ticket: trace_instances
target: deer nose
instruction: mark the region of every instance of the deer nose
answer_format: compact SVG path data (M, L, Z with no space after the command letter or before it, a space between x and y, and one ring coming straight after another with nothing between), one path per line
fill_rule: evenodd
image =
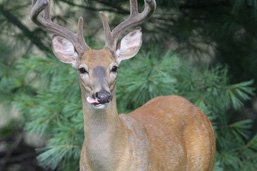
M98 92L96 92L95 96L97 99L99 103L104 104L110 102L112 99L112 95L107 91L103 89L102 89Z

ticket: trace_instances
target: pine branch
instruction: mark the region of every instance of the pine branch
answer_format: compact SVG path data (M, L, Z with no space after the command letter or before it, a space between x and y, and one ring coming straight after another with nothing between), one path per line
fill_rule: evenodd
M249 140L249 132L251 125L249 121L230 122L229 117L235 115L229 115L233 109L241 107L243 103L253 95L252 81L237 83L239 84L229 84L228 73L228 69L219 65L211 69L207 67L199 68L179 58L173 53L169 51L163 54L160 49L155 46L150 46L148 51L142 52L130 61L125 61L121 63L117 85L117 94L118 108L120 112L127 112L132 110L143 104L147 101L157 96L176 94L185 97L203 110L213 123L217 136L218 162L217 167L226 169L231 166L232 162L242 163L242 165L252 165L255 161L253 151L255 145L251 146L245 150L241 150ZM76 72L70 67L57 61L56 59L42 58L33 55L28 58L20 59L18 63L19 72L28 75L35 72L37 84L44 83L45 78L49 78L49 84L45 87L37 87L37 95L29 95L24 93L15 98L15 104L26 120L26 124L25 129L31 132L50 137L46 148L43 149L38 157L40 164L46 168L54 169L58 166L63 170L76 170L78 163L81 146L83 142L83 117L80 100L81 100L79 87ZM241 165L237 164L231 168L237 167L241 169ZM249 160L243 160L247 155ZM231 100L231 96L230 91L233 95L233 100ZM239 99L240 104L236 103ZM251 144L256 141L251 141Z

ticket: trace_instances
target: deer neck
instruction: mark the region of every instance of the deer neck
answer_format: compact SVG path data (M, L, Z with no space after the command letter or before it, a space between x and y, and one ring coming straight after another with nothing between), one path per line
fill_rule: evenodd
M103 109L96 110L87 102L86 98L82 95L84 122L84 132L85 138L84 147L83 147L86 153L86 157L88 162L91 166L93 170L115 170L115 164L120 160L115 156L120 156L123 150L125 141L124 135L124 130L121 122L119 118L116 106L116 97L114 92L113 96L113 100L109 103L105 105L107 106Z

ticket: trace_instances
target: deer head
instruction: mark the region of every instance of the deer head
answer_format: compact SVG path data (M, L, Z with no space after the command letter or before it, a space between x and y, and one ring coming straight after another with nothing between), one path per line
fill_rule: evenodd
M106 43L104 48L97 50L91 49L84 40L83 33L83 18L80 16L78 23L78 32L75 34L67 29L52 22L50 16L50 0L33 0L32 4L31 19L35 24L56 34L52 37L52 49L56 57L62 62L71 64L74 69L77 70L82 94L86 98L88 103L95 109L101 109L105 108L105 104L111 101L115 93L117 70L121 61L134 57L138 52L142 43L142 35L141 28L137 28L133 31L127 34L120 42L117 47L117 43L120 35L125 32L128 28L142 23L150 18L156 8L156 4L154 0L145 0L145 7L142 13L138 13L137 0L130 0L130 16L111 31L107 20L103 12L100 12L105 34L105 39ZM38 16L43 10L44 12L43 17Z

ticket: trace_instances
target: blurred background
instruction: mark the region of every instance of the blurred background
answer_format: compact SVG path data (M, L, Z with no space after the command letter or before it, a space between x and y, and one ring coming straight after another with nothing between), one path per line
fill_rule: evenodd
M252 171L257 170L257 97L255 92L257 85L257 0L157 0L157 9L153 17L141 26L143 30L143 45L138 55L132 59L122 63L118 74L117 93L119 113L132 111L152 98L157 96L175 94L183 96L202 109L212 122L216 135L217 152L214 170L223 171ZM0 171L78 170L78 162L83 139L83 121L80 91L76 73L69 65L63 64L54 57L51 50L51 34L39 28L30 21L31 0L18 0L14 1L0 0ZM129 15L129 0L51 0L51 16L53 21L76 32L78 18L83 15L85 23L84 36L88 45L96 49L104 47L104 34L100 17L98 12L103 11L107 16L112 29ZM138 0L140 11L144 6L143 0Z

